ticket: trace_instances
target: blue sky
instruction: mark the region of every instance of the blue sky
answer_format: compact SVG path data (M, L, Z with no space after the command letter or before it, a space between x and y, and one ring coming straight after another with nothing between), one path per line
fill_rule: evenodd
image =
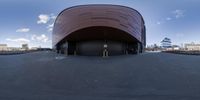
M53 23L57 15L64 9L73 6L77 5L90 4L114 4L128 6L133 8L139 11L143 16L146 24L147 32L146 31L147 37L147 45L156 44L160 45L160 41L165 37L171 38L173 44L179 45L182 43L189 43L191 42L200 43L200 22L199 17L200 19L200 14L198 10L200 9L200 0L50 0L1 0L0 3L0 44L5 43L9 46L20 47L22 43L28 43L30 47L39 47L37 46L46 47L51 47L51 37L52 31L51 33Z

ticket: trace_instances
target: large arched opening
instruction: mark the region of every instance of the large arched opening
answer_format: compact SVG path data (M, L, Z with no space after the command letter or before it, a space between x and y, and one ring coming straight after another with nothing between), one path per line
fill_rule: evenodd
M77 31L71 33L60 42L60 43L56 46L60 48L56 48L62 52L60 53L64 53L70 55L78 55L97 56L108 56L113 55L132 54L141 52L141 43L135 38L128 33L122 30L110 27L100 26L92 26L94 27L89 27L77 30Z

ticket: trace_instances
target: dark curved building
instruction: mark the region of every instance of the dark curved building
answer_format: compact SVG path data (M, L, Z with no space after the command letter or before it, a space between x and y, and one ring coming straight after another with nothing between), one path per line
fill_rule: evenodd
M59 14L55 22L53 30L53 48L59 53L64 53L70 55L105 56L112 55L132 54L139 53L143 53L146 42L146 31L144 21L140 13L134 9L128 7L116 5L92 4L94 5L83 5L71 7L64 10Z

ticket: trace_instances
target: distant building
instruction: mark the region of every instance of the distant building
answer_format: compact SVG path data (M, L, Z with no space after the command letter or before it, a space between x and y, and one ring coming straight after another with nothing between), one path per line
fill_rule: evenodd
M146 51L161 51L161 47L156 44L152 44L154 45L150 45L146 47Z
M20 51L23 50L19 47L8 47L7 51Z
M7 44L0 44L0 51L7 51L8 47L7 48Z
M29 49L28 44L22 44L22 50L28 50Z
M191 43L187 43L186 45L185 43L185 49L189 51L200 51L200 44Z
M29 50L28 44L22 44L22 47L8 47L7 44L0 44L0 51L22 51Z
M171 43L172 43L170 38L165 37L161 42L161 47L164 48L171 48L172 47Z
M33 47L29 50L38 50L39 47Z
M180 50L181 49L180 46L176 45L172 45L172 50Z

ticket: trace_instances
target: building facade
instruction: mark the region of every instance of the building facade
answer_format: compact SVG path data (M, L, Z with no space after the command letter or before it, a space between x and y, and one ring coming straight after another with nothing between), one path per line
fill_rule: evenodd
M64 10L58 15L54 24L52 39L53 39L53 48L59 53L64 53L70 55L83 55L100 56L119 55L124 54L143 53L146 43L146 33L145 24L141 14L134 9L128 7L116 5L105 5L97 4L95 5L83 5L71 7Z
M22 44L22 50L29 50L28 44Z
M0 44L0 51L7 51L8 49L7 44Z
M185 43L185 49L189 51L200 51L200 44L191 43L187 43L186 45Z
M161 47L163 48L167 48L165 49L169 48L172 48L171 42L172 43L170 38L165 37L161 42Z

